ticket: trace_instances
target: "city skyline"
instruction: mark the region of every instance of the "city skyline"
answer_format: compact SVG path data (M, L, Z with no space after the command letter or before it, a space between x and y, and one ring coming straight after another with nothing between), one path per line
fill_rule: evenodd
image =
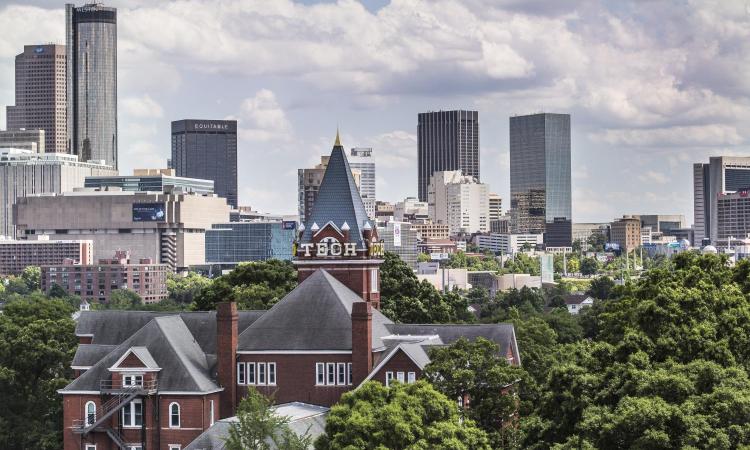
M112 2L105 5L118 8L119 164L121 173L130 173L133 167L164 167L169 156L169 122L188 116L239 120L238 164L239 204L273 212L293 212L296 206L296 168L312 165L330 144L336 123L340 125L344 147L373 147L378 169L378 197L393 202L416 194L416 114L432 110L477 109L481 116L480 152L483 182L509 202L508 116L541 111L571 114L573 191L573 217L576 222L608 221L627 213L683 213L692 224L692 164L717 155L748 154L750 138L750 84L742 75L750 52L747 7L739 2L682 6L666 3L652 5L648 18L636 13L637 5L608 2L560 2L549 8L538 2L447 2L440 9L430 4L368 2L363 6L353 2L304 4L279 1L272 6L250 2L228 8L186 8L178 1L159 11L159 2ZM64 6L44 0L23 5L0 1L0 22L8 32L0 49L0 105L13 105L13 58L27 45L49 42L64 43ZM254 21L266 24L268 30L233 25ZM352 29L369 29L370 46ZM445 24L440 31L425 26L431 19ZM196 23L206 23L205 30L186 33ZM709 72L705 67L719 64L723 70ZM526 43L517 36L530 36Z

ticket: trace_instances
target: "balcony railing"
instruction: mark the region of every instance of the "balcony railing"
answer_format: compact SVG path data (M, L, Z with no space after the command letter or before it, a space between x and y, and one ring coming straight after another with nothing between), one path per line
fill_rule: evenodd
M158 387L158 384L156 380L144 380L139 384L123 385L122 381L114 382L111 380L105 379L100 381L100 391L104 393L121 393L136 392L142 395L147 395L155 393Z

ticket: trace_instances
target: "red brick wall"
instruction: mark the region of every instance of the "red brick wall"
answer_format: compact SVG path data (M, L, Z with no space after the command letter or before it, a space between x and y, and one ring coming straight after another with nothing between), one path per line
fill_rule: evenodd
M120 364L118 367L127 368L142 368L146 366L134 353L130 353Z
M234 414L236 394L236 352L238 340L238 316L236 303L231 303L225 302L217 304L217 356L218 384L225 389L221 395L221 403L220 418L230 417Z
M408 380L408 372L415 372L416 378L417 380L421 378L422 372L406 354L402 350L398 350L398 352L382 367L373 375L372 380L380 381L384 386L386 382L386 372L389 371L394 372L394 380L396 376L396 372L404 372L404 377L405 381Z

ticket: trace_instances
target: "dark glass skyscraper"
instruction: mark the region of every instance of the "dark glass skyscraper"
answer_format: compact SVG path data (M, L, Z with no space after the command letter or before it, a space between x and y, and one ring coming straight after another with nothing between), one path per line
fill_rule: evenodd
M67 112L68 152L79 155L80 161L95 160L105 160L106 164L118 167L117 140L117 17L115 8L104 7L99 4L88 4L78 8L71 4L66 4L66 49L67 71Z
M511 202L511 227L514 233L544 233L549 223L555 229L554 246L571 246L570 226L564 226L565 221L571 222L571 155L570 114L559 114L542 113L524 116L510 117L510 180ZM561 236L561 232L566 232L569 236Z
M480 182L479 139L478 111L456 110L422 113L418 114L418 196L420 201L428 202L428 189L430 178L435 172L461 170L463 175L471 176Z
M214 190L217 195L226 199L233 208L237 208L238 203L237 182L237 121L231 120L198 120L186 119L172 122L171 164L179 177L206 179L214 181Z

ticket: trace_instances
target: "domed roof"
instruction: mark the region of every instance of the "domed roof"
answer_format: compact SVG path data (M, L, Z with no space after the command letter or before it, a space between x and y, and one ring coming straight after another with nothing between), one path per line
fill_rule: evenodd
M702 249L702 253L705 254L717 254L718 252L719 251L715 247L711 245L707 245Z
M691 245L689 240L685 239L683 239L679 241L679 245L681 249L688 249L690 246Z

